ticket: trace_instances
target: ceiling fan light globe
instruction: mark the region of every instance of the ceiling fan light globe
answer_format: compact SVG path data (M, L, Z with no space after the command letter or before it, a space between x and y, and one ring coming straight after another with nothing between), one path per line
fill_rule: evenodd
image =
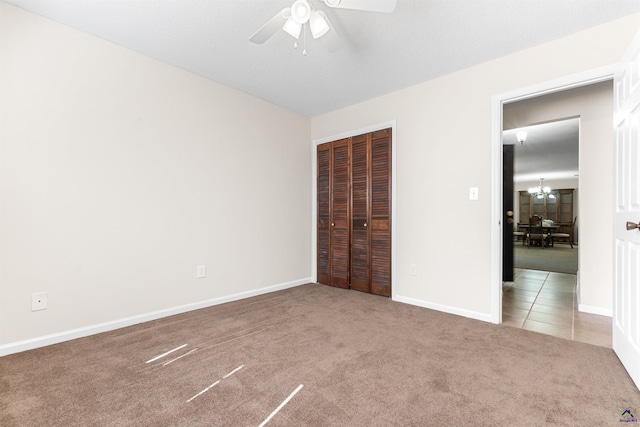
M311 12L311 8L307 0L296 0L291 7L291 16L293 20L297 23L301 25L306 23L310 18Z
M340 4L340 0L324 0L325 4L328 6L332 7L336 7Z
M309 23L311 32L314 39L321 37L328 32L330 28L328 24L321 14L316 11L312 11L310 17Z
M301 31L301 24L297 23L292 17L289 17L285 23L282 29L296 39L298 39L299 36Z

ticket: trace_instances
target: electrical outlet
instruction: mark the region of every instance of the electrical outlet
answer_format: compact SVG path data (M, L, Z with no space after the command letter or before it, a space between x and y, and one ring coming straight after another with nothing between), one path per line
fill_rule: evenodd
M46 310L47 306L47 293L45 292L40 292L38 293L33 293L32 296L32 311Z
M197 273L196 277L199 278L205 278L206 276L206 266L204 265L198 265L197 268Z
M411 264L410 267L410 272L409 270L410 275L411 275L415 276L417 273L417 268L415 264Z

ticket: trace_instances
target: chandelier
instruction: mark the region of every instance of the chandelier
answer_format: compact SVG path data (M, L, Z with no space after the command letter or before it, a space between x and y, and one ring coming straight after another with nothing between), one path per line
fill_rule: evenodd
M537 198L540 199L547 197L550 199L556 199L555 195L551 193L551 190L549 186L545 187L543 186L543 182L544 178L540 178L540 182L538 186L536 187L532 187L528 189L528 193Z

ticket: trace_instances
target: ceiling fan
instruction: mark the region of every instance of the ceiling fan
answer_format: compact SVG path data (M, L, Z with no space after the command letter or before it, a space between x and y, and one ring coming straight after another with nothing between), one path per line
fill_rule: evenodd
M326 49L333 52L340 48L340 39L327 17L324 11L315 9L308 0L295 0L291 7L284 8L248 39L254 43L261 44L265 42L281 29L288 33L297 40L307 22L314 40L320 37ZM349 9L376 12L391 13L395 8L397 0L322 0L326 6L339 9ZM293 47L298 47L296 42ZM306 55L306 49L302 53Z

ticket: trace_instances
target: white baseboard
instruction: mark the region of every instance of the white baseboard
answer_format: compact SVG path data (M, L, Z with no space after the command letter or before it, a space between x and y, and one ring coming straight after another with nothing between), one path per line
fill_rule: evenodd
M593 306L588 305L584 304L579 304L577 309L581 312L600 315L610 317L612 317L612 309Z
M491 323L491 313L482 313L450 306L439 304L404 296L395 295L393 299L395 301L417 306L434 310L469 318L486 322Z
M101 333L178 314L252 297L298 286L313 282L310 277L289 282L226 296L184 305L117 320L47 335L27 340L10 343L0 346L0 357L71 340Z

